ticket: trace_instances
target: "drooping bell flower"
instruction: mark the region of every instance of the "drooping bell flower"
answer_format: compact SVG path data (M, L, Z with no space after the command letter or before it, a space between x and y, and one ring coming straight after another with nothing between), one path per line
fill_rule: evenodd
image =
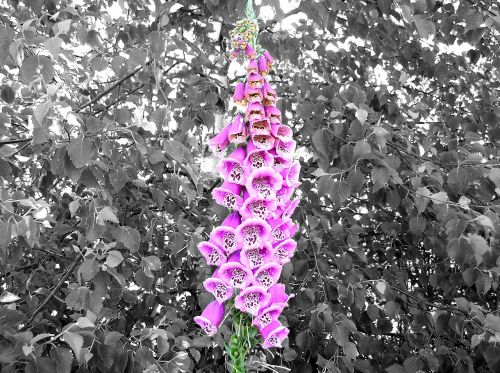
M289 126L281 124L274 124L272 127L271 134L281 141L287 143L285 142L289 142L293 140L293 132L291 128Z
M236 238L236 228L241 222L241 218L239 213L235 211L228 216L219 227L215 228L212 232L210 236L210 240L217 246L222 248L226 255L228 257L238 249L238 244Z
M203 284L204 288L213 295L218 302L222 303L232 298L234 292L233 288L227 285L223 280L218 277L214 276L204 281Z
M217 203L230 209L239 209L242 205L243 202L241 196L241 185L235 184L226 181L219 187L215 188L212 192L213 197Z
M262 347L267 349L275 347L281 347L284 339L286 339L289 333L289 329L285 327L278 321L275 321L270 323L265 327L259 330L264 340Z
M290 159L292 158L296 148L296 143L293 139L287 142L281 141L283 140L278 140L275 146L275 150L277 155L286 159Z
M274 162L273 156L265 150L256 147L252 140L247 145L247 155L243 163L244 169L250 171L260 168L273 166Z
M228 140L229 130L230 124L229 124L223 128L218 134L209 140L209 146L214 154L217 156L221 156L226 148L229 144L229 138Z
M257 269L254 273L254 284L259 285L267 289L268 289L272 286L277 283L281 274L282 269L282 265L278 263L274 262L270 262L265 264Z
M285 169L281 171L281 174L283 178L283 184L287 186L292 188L296 188L301 184L299 181L300 169L300 165L298 161L294 161L290 167Z
M219 162L218 169L221 175L226 181L237 184L245 185L245 176L243 162L246 157L246 153L244 148L240 146L234 151L230 154L228 158L223 159Z
M245 84L240 81L236 84L235 89L233 95L233 99L235 103L238 107L241 107L246 106L245 91Z
M262 247L258 248L246 248L241 250L240 257L241 263L251 270L255 269L262 266L269 261L273 254L272 247L269 243L265 243Z
M292 237L296 232L298 228L298 225L294 223L291 219L284 220L280 218L272 218L266 220L272 228L271 234L274 240L273 242L277 242L285 240Z
M285 207L281 216L284 219L290 218L293 214L295 210L300 202L301 201L297 198L295 198L295 199L286 203Z
M237 114L231 123L228 132L228 140L233 143L237 144L241 144L246 140L247 134L247 128L245 123L241 114Z
M262 88L264 83L264 79L261 75L252 73L247 76L247 83L250 87L255 88L261 89Z
M248 196L247 198L243 197L244 201L242 206L240 209L240 213L243 218L255 218L266 219L273 214L277 207L276 201L263 199L257 196Z
M269 119L272 124L278 124L282 123L282 118L281 111L277 108L274 106L266 106L265 109L265 116Z
M263 119L265 116L265 112L264 108L260 103L254 102L255 103L251 103L247 106L246 113L246 117L248 121L251 121Z
M280 242L273 247L273 257L282 265L290 261L290 259L293 255L297 247L297 242L292 239L287 239Z
M293 161L291 158L285 158L280 155L276 153L275 149L271 149L269 152L273 157L274 161L273 163L273 167L277 172L281 172L284 168L290 167Z
M267 167L263 167L256 170L252 171L250 175L248 176L246 186L247 190L251 196L256 196L262 199L266 200L270 200L275 199L277 190L281 189L283 181L282 176L271 168Z
M274 106L276 102L277 98L277 95L275 91L270 84L266 81L264 81L263 90L263 97L264 95L263 104L265 106Z
M203 241L196 246L205 259L208 265L212 265L219 266L227 261L225 254L222 249L217 246L213 243L208 241Z
M279 283L274 285L268 289L268 293L271 294L271 298L269 304L266 306L270 306L271 304L275 304L279 305L283 307L287 307L288 305L288 301L295 296L293 294L289 295L286 293L285 289L285 285Z
M259 72L258 67L257 59L253 59L251 60L250 60L247 66L247 73L250 74L256 74Z
M225 310L224 304L219 302L215 300L210 303L204 310L200 316L195 316L194 320L205 332L208 336L212 336L216 334L217 330L221 323L223 319Z
M223 264L219 269L219 276L222 281L229 286L239 289L247 288L253 281L253 275L251 271L245 266L238 261L230 261Z
M263 76L264 76L268 75L269 71L269 67L266 60L265 56L261 55L258 59L258 67L259 73Z
M232 60L236 59L240 54L241 53L241 49L237 48L236 48L230 51L229 59L230 58Z
M258 313L257 317L255 317L253 321L253 325L254 325L261 329L265 327L274 321L277 321L282 312L284 307L280 305L276 304L271 304L270 306L265 308L261 308Z
M269 302L271 295L267 293L266 289L260 286L252 286L245 289L239 294L235 297L235 307L241 311L249 313L253 316L257 315L260 308Z
M245 98L248 103L252 103L256 102L260 103L262 102L264 97L263 94L262 90L259 88L254 88L247 84L245 87Z
M265 118L258 120L250 121L249 126L249 130L252 137L256 136L257 135L270 135L271 133L271 126L269 120L266 118Z
M270 54L266 49L263 53L263 55L265 58L267 62L269 68L271 69L273 67L274 61L274 60Z
M276 192L276 200L277 208L281 208L282 209L274 213L276 217L280 212L282 212L288 202L293 194L294 190L294 188L283 185L281 189Z
M247 43L245 47L244 46L246 56L250 59L252 59L256 58L256 52L254 48L248 43Z
M254 135L256 136L252 136L252 141L256 147L257 147L263 150L271 150L274 146L275 142L275 138L273 136L269 135Z
M268 239L271 231L271 227L269 225L265 220L257 218L250 218L246 220L236 228L236 234L237 240L241 249L245 249L258 248L262 246Z

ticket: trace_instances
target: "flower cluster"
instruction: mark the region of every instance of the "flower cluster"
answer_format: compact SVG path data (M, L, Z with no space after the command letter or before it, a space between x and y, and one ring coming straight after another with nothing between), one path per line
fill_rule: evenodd
M230 32L232 49L231 54L231 58L236 58L243 50L247 56L252 59L256 57L256 52L253 46L255 42L258 32L258 26L256 20L247 18L238 21L235 28Z
M266 79L274 61L266 50L259 57L247 52L249 58L246 79L236 84L233 98L239 112L221 132L210 140L209 145L215 153L221 156L232 142L236 149L219 163L219 171L224 180L221 186L214 189L212 194L215 201L232 211L219 227L213 229L209 240L199 244L198 248L208 264L217 267L212 277L204 281L204 286L216 299L194 320L210 335L214 335L224 316L224 303L234 297L234 307L243 312L250 314L263 339L263 348L279 347L290 331L277 320L291 296L285 293L285 286L279 282L283 264L288 262L296 249L297 244L292 238L298 227L290 218L300 200L291 198L299 183L300 164L293 159L296 143L292 137L292 129L283 123L281 112L276 106L276 93Z

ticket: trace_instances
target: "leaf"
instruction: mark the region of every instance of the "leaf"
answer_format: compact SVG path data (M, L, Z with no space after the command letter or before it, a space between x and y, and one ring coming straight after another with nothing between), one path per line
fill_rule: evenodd
M26 84L30 84L38 78L43 78L46 84L50 83L54 75L54 64L48 57L44 56L33 55L24 59L21 66L20 73L22 79Z
M430 201L429 197L431 196L431 193L429 189L425 187L420 187L422 188L417 189L414 199L415 200L415 204L419 213L423 213L425 210L427 206Z
M70 29L71 23L72 22L71 19L67 19L56 23L55 25L54 23L53 30L55 35L63 34L67 34Z
M375 286L376 288L382 295L385 294L385 293L387 286L385 281L378 281Z
M69 206L69 210L71 214L71 217L74 217L75 215L75 214L80 206L80 202L77 200L73 200L75 201L70 202Z
M82 350L84 339L83 341L83 337L78 334L71 332L66 331L62 336L62 340L65 342L71 347L75 354L77 358L79 357Z
M491 248L483 237L477 234L473 233L469 233L467 236L473 250L477 265L481 264L482 263L484 254L488 252L491 252Z
M37 105L34 112L35 117L39 125L42 125L44 119L48 113L50 108L50 103L48 102L44 102Z
M8 104L12 104L14 101L15 97L15 93L13 89L9 86L7 85L2 85L0 89L0 97Z
M387 373L407 373L403 366L402 366L398 364L394 364L389 367L385 369Z
M147 269L155 271L160 270L162 266L161 261L157 256L149 256L142 259L143 263L143 267L144 265Z
M80 328L86 328L95 327L94 323L93 323L86 317L79 317L76 323L76 325Z
M126 226L122 226L124 227L119 227L115 228L112 232L113 237L119 242L123 243L129 250L136 251L139 249L140 241L141 243L141 238L140 234L137 230Z
M371 175L372 181L374 185L374 191L376 191L381 188L385 187L387 183L389 180L389 171L387 167L381 166L376 166L371 170Z
M56 37L46 39L44 43L45 48L48 50L54 59L58 59L59 57L59 53L62 42L62 39L56 36Z
M372 152L370 144L368 143L366 139L362 139L362 140L357 141L354 148L354 155L357 156L361 156L366 154L370 154Z
M329 155L329 150L327 141L327 137L322 129L318 130L313 134L312 139L313 144L318 151L327 158Z
M100 268L99 264L93 259L85 259L78 269L78 278L82 277L84 281L89 281L93 279L97 274L99 272Z
M368 113L366 110L358 108L355 114L356 119L357 119L362 123L360 124L364 124L367 119L368 115Z
M435 36L436 32L436 28L433 22L421 15L414 15L413 19L417 28L417 30L421 37L426 39L432 36Z
M442 204L447 202L448 200L448 195L446 192L442 191L441 192L435 193L430 196L430 198L434 204Z
M8 291L3 291L0 295L0 303L12 303L22 299L20 297Z
M355 360L358 354L358 351L355 344L354 343L349 341L350 342L345 342L343 346L342 347L343 350L345 355L346 356L351 360Z
M350 185L345 181L344 181L333 182L332 187L330 193L330 197L335 205L341 205L350 195Z
M50 351L50 356L56 363L56 373L70 373L72 368L73 356L70 350L64 347L56 346L58 347L53 347Z
M76 168L81 168L87 165L90 159L93 152L92 146L92 142L87 138L82 135L80 135L77 139L72 139L70 143L67 147L67 151L70 157L72 162Z
M108 267L112 267L113 268L118 266L124 259L122 255L119 251L115 250L112 250L108 252L105 263Z
M350 187L351 191L351 192L356 193L361 189L364 184L365 180L365 178L362 172L357 169L352 169L349 173L346 179Z
M116 215L113 210L110 206L104 206L98 213L96 219L97 224L101 225L105 225L105 221L110 221L118 224L120 222L119 221Z

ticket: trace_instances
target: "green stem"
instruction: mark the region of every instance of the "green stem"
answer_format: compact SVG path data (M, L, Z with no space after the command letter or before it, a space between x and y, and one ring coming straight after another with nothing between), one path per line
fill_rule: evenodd
M256 338L257 332L256 328L252 325L250 317L234 309L232 315L234 331L231 337L229 346L228 347L229 362L232 369L232 373L246 373L246 364L247 356L251 350L256 345L257 341Z
M247 0L247 3L245 11L245 16L250 19L255 20L257 19L256 14L253 7L253 1L251 0Z

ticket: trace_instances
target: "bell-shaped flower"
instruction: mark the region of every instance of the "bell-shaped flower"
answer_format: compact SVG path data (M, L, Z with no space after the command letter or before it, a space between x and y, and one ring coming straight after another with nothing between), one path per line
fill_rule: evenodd
M262 343L262 347L267 349L277 347L282 347L282 343L287 337L289 333L289 329L285 327L278 321L273 321L263 328L259 330L263 338L264 342Z
M254 48L248 43L247 43L245 47L244 46L246 56L250 59L252 59L256 58L256 52Z
M205 259L208 265L212 265L219 266L227 261L225 254L222 249L217 246L213 243L208 241L203 241L196 246Z
M235 86L235 90L233 95L233 99L236 105L238 106L242 106L246 105L245 92L245 85L243 82L239 81Z
M281 189L283 181L282 176L269 167L263 167L258 169L251 172L247 179L246 186L247 190L251 196L257 196L265 200L270 200L275 199L277 190Z
M290 259L294 254L297 247L297 242L292 239L287 239L276 244L273 248L273 257L282 265L290 261Z
M252 136L252 141L254 145L260 149L265 150L271 150L274 146L275 142L275 138L273 136L269 135L254 135L256 136Z
M241 223L236 229L236 236L239 243L239 247L242 249L258 248L262 246L268 239L271 231L271 227L269 225L265 220L256 218L250 218Z
M249 126L249 131L252 137L253 137L257 135L270 135L271 133L271 126L268 119L266 118L262 118L264 119L250 121Z
M266 106L265 109L265 116L269 119L272 124L278 124L282 123L282 118L281 111L277 108L274 106Z
M263 247L257 248L248 248L241 250L240 257L241 263L250 269L255 269L267 263L272 256L272 246L268 243L264 243Z
M233 288L229 286L221 279L215 275L214 276L204 281L203 284L204 288L209 292L212 293L216 300L220 303L222 303L228 300L233 296L234 292Z
M295 199L288 202L286 204L282 214L281 215L283 219L290 218L293 214L295 210L300 202L301 201L297 198L295 198Z
M254 59L250 60L247 66L247 73L250 74L256 74L260 71L258 71L258 66L257 59Z
M275 218L267 219L267 221L271 227L272 231L271 230L271 235L273 239L273 242L277 242L285 240L292 237L296 232L298 228L298 225L294 223L291 219L284 219L280 218Z
M270 54L266 49L262 54L265 58L269 68L271 69L273 67L274 61L274 60Z
M259 120L264 118L265 116L265 110L261 103L255 102L248 104L246 111L246 117L248 121Z
M239 48L232 49L230 52L229 58L232 60L236 59L240 54L241 53L241 49L238 47Z
M212 231L210 240L222 249L228 257L238 249L238 244L236 238L236 228L241 222L241 218L239 212L233 212L226 218L220 226L216 228Z
M239 209L243 202L241 196L241 185L230 183L226 181L219 187L215 188L212 192L213 197L217 203L230 209Z
M272 286L277 283L281 274L282 267L279 263L273 262L269 262L258 268L254 273L254 284L262 286L267 289L268 289Z
M218 134L209 140L209 146L214 154L217 156L221 156L224 151L229 144L229 138L228 140L229 132L229 128L232 124L229 124L223 128Z
M247 84L245 88L245 98L248 103L252 103L256 102L260 103L262 102L264 98L262 90L260 88L256 88L252 87Z
M287 186L292 188L296 188L301 184L299 181L300 169L300 165L298 161L294 161L290 167L285 169L281 171L281 174L283 178L283 184Z
M265 219L273 214L277 207L275 200L269 200L263 199L257 196L248 196L246 199L244 196L244 201L242 206L240 209L240 213L243 218L256 218Z
M220 267L218 272L221 279L226 284L234 288L242 289L248 287L253 281L253 275L251 271L245 266L238 261L230 261L225 263Z
M293 139L287 142L281 141L283 140L278 140L276 143L275 148L276 154L286 159L290 159L293 157L296 147L296 143Z
M266 60L265 56L261 55L258 59L258 67L259 73L263 76L264 76L268 75L269 71L269 67Z
M263 104L265 106L274 106L276 102L277 98L277 96L276 92L272 87L267 81L264 81L263 90L263 97L264 95Z
M289 126L281 124L273 124L271 134L278 139L283 142L288 142L292 140L293 140L293 132L291 128Z
M255 88L262 88L264 83L264 79L261 75L252 73L247 76L247 83L250 87Z
M258 314L254 319L252 323L254 325L261 329L265 327L274 321L277 321L282 312L284 307L281 305L271 303L270 307L261 308Z
M280 216L283 210L286 206L294 192L294 188L284 185L283 185L281 189L276 192L276 200L277 208L281 208L280 209L279 211L275 211L275 216Z
M240 146L234 151L230 154L228 158L223 159L219 162L218 169L221 175L226 181L237 184L245 185L245 176L243 162L246 157L246 153L244 148Z
M252 140L247 144L247 148L246 152L248 154L243 162L244 169L250 171L264 167L268 167L273 166L274 162L273 156L265 150L256 147Z
M246 140L247 134L247 128L245 123L241 114L237 114L237 116L232 121L228 131L228 140L233 143L237 144L241 144Z
M212 336L216 333L218 328L223 320L225 311L224 304L219 302L215 300L210 303L204 310L200 316L195 316L194 320L205 332L207 335Z
M258 314L259 309L269 302L271 295L267 293L266 289L260 286L250 286L242 291L236 296L235 301L235 307L241 311L246 312L254 316Z
M273 167L277 172L281 172L284 168L290 167L293 161L291 158L285 158L281 156L276 153L275 149L271 149L269 152L273 157L274 158Z
M274 285L268 289L268 293L271 294L271 298L269 304L266 306L270 306L274 304L279 305L283 307L287 307L288 306L288 302L292 297L293 299L294 295L288 295L285 290L285 285L279 283Z

